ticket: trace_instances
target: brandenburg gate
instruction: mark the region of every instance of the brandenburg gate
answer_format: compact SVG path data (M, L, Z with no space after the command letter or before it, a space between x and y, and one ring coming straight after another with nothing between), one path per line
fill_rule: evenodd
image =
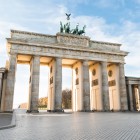
M58 33L55 35L49 35L30 32L21 31L15 30L11 30L11 37L7 39L7 49L9 56L9 62L7 66L7 75L2 79L6 81L2 83L4 87L2 94L1 101L1 111L12 111L15 81L15 77L16 69L17 64L30 64L29 96L27 112L38 112L39 83L40 69L40 65L47 65L49 68L49 81L48 104L48 111L63 111L62 106L62 67L67 66L72 68L72 111L90 111L94 110L101 111L107 111L112 110L117 111L124 110L128 110L125 78L124 69L124 58L128 53L120 49L121 45L120 44L90 40L90 38L86 36L64 33Z
M129 96L126 91L126 81L124 71L124 66L125 62L124 59L128 52L122 51L121 48L121 44L107 42L95 41L84 35L86 26L84 26L82 30L78 29L79 24L77 24L75 29L70 29L70 14L66 14L67 18L67 23L63 25L60 21L60 32L55 35L51 35L22 31L15 30L11 30L11 37L7 39L7 50L9 55L9 59L6 68L0 68L0 109L7 112L12 111L15 81L15 77L16 69L17 64L30 64L29 94L27 112L38 112L39 85L40 69L40 65L47 65L49 68L49 80L48 103L47 108L49 112L59 112L63 111L62 104L62 67L68 67L72 68L72 110L75 111L124 111L129 109L133 110L132 106L132 93L129 89ZM132 84L132 78L127 78L127 84ZM135 99L139 100L140 95ZM135 83L139 83L139 79L135 79L138 81ZM131 103L131 105L128 105L128 102ZM127 86L128 88L133 86ZM135 87L138 88L137 84Z

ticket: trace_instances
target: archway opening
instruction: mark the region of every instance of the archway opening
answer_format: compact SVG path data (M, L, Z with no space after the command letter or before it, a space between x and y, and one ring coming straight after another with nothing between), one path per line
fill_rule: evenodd
M13 109L18 109L16 108L23 109L27 110L29 95L29 87L30 71L30 65L28 64L17 64L16 75L14 94L13 105ZM39 89L39 100L38 105L39 109L43 110L47 110L47 103L48 87L48 66L42 66L41 64L40 69L40 78L39 82L40 80Z
M66 113L67 112L72 111L72 68L70 67L63 67L62 70L62 107Z
M26 64L27 65L17 64L16 76L15 83L14 96L13 105L13 109L19 108L23 109L27 109L28 96L29 90L29 80L30 66Z
M39 91L39 95L38 108L40 112L42 111L46 111L47 110L48 98L48 83L49 79L48 81L49 75L49 70L48 66L44 65L41 65L40 68L40 78Z

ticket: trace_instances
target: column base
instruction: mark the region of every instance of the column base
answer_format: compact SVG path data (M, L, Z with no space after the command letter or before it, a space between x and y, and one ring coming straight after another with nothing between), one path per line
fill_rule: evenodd
M26 113L39 113L39 111L37 110L27 110Z
M76 112L92 112L92 110L79 110Z
M127 112L129 110L123 110L122 108L121 112Z
M90 111L92 112L98 112L98 110L94 109L92 110Z
M102 109L93 109L90 111L95 112L106 112Z
M63 113L65 111L62 109L57 109L53 110L47 110L47 112L54 112L52 113L57 112Z
M13 113L13 111L0 111L0 113Z
M108 109L104 109L101 111L106 112L111 112L112 111L113 113L113 110Z

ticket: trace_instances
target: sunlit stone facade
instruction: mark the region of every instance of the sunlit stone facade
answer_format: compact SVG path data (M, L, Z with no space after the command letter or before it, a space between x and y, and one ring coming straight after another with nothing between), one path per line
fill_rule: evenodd
M129 105L128 104L131 100L128 103L128 96L126 90L126 84L124 70L124 65L125 63L124 58L128 53L120 49L121 44L112 43L106 42L94 41L89 38L90 37L67 34L58 33L55 35L50 35L27 32L23 31L11 30L11 37L7 39L7 48L9 56L9 64L7 68L7 73L5 77L4 76L5 70L0 72L1 76L0 79L1 107L1 111L12 111L15 81L16 65L19 64L29 64L30 66L29 92L28 107L27 112L38 112L39 83L40 65L45 65L49 67L49 76L48 107L48 111L63 111L62 104L62 67L72 67L72 110L75 111L121 111L128 110Z

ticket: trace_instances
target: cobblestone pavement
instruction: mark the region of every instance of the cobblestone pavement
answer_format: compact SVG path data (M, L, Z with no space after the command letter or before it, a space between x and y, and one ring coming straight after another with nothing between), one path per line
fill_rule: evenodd
M2 130L0 130L0 140L132 140L136 140L140 139L140 113L127 113L129 112L121 113L104 113L106 112L98 113L83 113L61 114L49 114L45 113L35 114L27 114L17 111L16 114L16 123L17 123L16 127L8 129Z

